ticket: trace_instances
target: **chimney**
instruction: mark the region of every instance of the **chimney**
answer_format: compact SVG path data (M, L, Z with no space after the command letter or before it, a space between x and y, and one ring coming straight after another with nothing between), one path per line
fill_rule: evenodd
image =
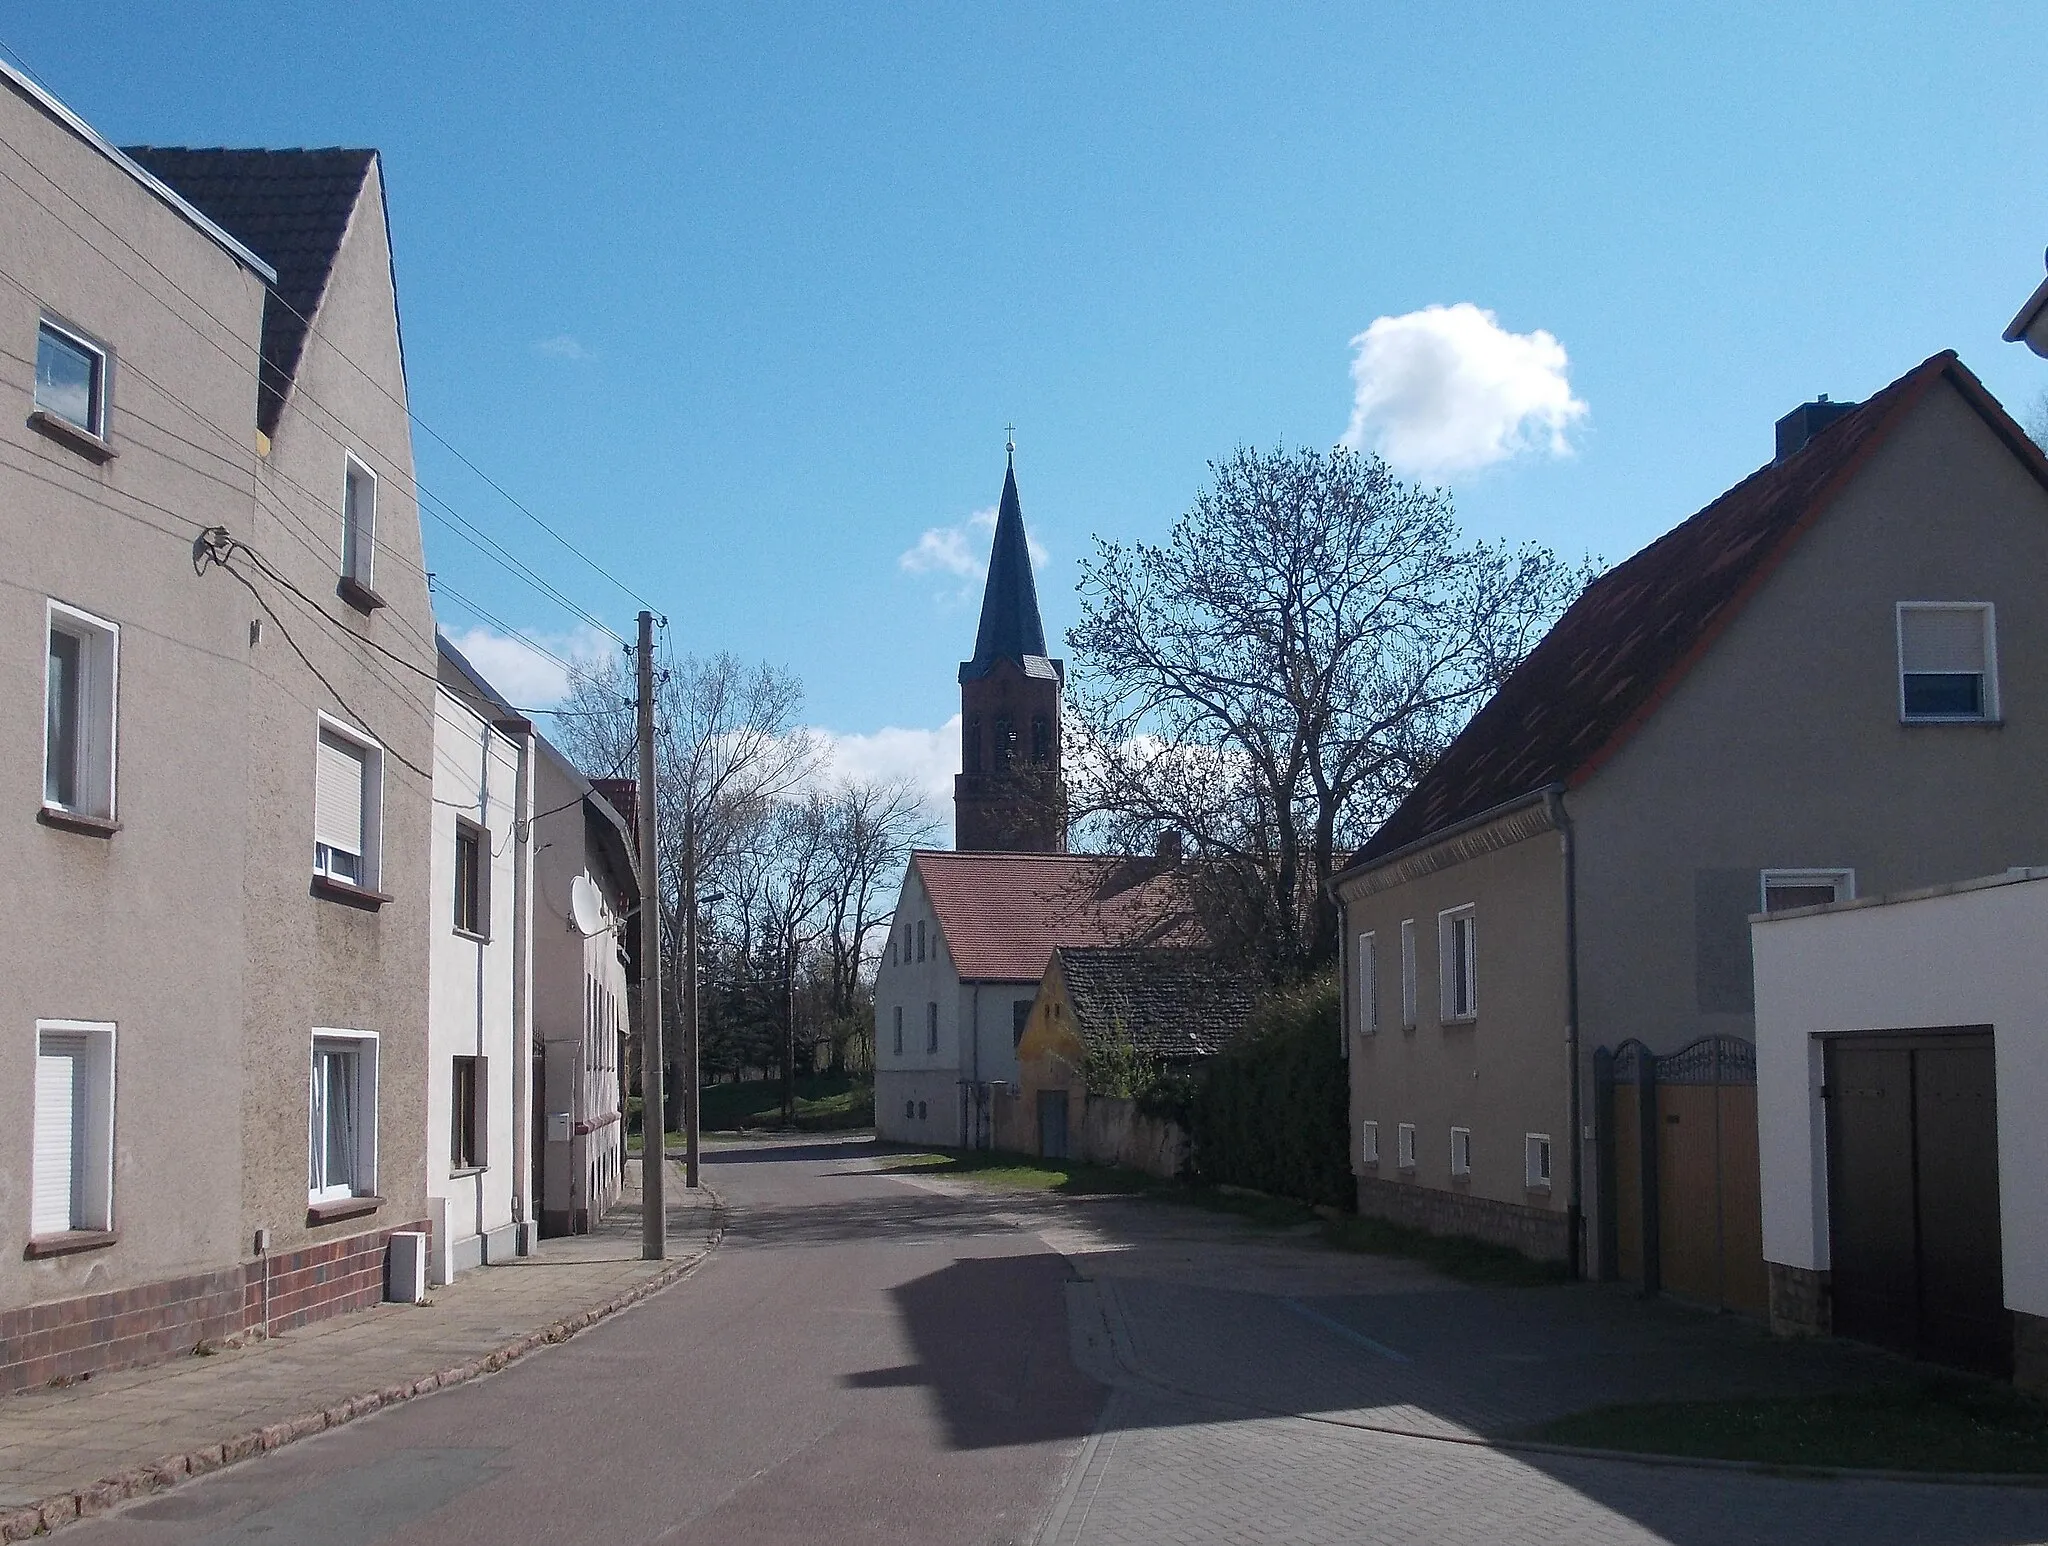
M1178 830L1166 829L1159 834L1155 842L1155 858L1166 864L1172 865L1180 863L1183 857L1184 849L1182 834Z
M1776 462L1783 462L1802 449L1832 422L1859 407L1856 403L1835 403L1824 394L1814 401L1802 404L1776 422Z
M629 778L609 778L592 780L593 787L623 819L629 833L637 831L636 780Z

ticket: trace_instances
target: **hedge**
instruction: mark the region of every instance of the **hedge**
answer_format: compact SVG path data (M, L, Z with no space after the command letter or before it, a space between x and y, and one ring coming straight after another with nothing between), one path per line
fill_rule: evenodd
M1187 1113L1195 1175L1202 1181L1243 1186L1291 1198L1350 1209L1356 1204L1348 1150L1348 1077L1342 1054L1341 1006L1336 975L1333 971L1265 1002L1254 1013L1245 1039L1212 1060L1188 1098Z

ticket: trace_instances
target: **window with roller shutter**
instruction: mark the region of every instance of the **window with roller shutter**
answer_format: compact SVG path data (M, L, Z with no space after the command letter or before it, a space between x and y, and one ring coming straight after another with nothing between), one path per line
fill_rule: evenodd
M382 764L381 751L374 742L354 735L323 719L318 738L315 802L315 874L353 886L372 890L376 883L376 849Z
M1988 603L1912 602L1897 605L1901 721L1909 722L1994 722L1999 716L1993 607Z

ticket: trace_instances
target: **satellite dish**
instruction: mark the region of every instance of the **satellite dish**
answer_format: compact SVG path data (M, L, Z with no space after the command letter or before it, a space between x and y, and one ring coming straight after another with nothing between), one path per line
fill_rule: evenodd
M595 936L606 929L604 901L597 887L587 874L577 874L572 882L570 908L572 926L585 937Z

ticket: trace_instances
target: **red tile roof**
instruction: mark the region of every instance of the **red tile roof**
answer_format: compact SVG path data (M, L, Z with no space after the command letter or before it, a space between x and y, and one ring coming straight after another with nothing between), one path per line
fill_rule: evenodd
M2048 485L2048 461L1951 351L1937 354L1816 434L1804 448L1761 469L1591 585L1458 736L1361 852L1350 868L1368 867L1414 842L1552 785L1576 785L1591 777L1654 712L1882 441L1937 381L1948 380L2043 483Z
M918 851L911 860L932 905L959 975L966 980L1029 982L1041 978L1056 946L1135 946L1196 943L1200 936L1180 882L1158 859L1119 856Z

